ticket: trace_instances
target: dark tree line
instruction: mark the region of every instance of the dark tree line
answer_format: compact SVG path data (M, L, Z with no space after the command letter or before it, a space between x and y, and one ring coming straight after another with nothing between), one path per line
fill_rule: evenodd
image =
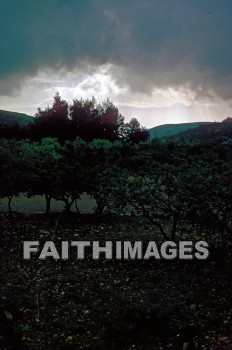
M24 139L28 138L35 141L45 137L54 137L63 142L66 140L74 140L79 137L86 141L90 141L94 139L106 139L111 141L120 140L136 143L147 140L149 135L147 130L141 126L137 119L133 118L127 123L124 122L124 118L115 105L109 99L99 104L94 97L91 99L75 99L70 106L66 100L62 99L60 95L56 93L52 106L48 106L45 110L39 108L36 114L34 123L30 124L26 127L17 125L0 127L0 137L5 138L9 138Z

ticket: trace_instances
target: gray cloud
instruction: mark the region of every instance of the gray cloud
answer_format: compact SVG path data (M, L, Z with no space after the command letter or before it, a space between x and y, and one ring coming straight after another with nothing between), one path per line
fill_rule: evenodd
M232 30L232 2L228 0L164 0L114 0L42 0L38 1L24 0L1 0L0 5L1 20L0 25L0 94L6 95L18 89L25 77L34 75L43 68L51 68L55 71L63 67L67 72L78 69L83 71L106 63L112 63L111 73L120 85L127 84L132 91L151 93L154 87L173 87L177 89L188 88L195 92L197 99L204 97L228 99L232 99L232 47L230 37Z

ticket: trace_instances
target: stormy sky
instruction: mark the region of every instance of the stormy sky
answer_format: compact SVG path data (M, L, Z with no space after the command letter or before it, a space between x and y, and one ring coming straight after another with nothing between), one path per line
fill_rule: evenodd
M231 114L232 102L232 0L78 0L0 0L0 109L26 112L33 115L39 106L44 107L52 103L52 98L57 90L69 103L75 98L95 96L99 102L109 97L119 108L126 118L136 117L144 125L149 127L165 123L217 120L222 120Z

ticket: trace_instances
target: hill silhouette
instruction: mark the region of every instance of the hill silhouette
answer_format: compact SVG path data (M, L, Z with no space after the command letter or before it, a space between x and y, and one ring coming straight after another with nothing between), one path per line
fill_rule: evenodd
M203 142L201 141L206 142L210 141L215 140L219 141L219 143L230 144L232 143L232 118L229 117L227 118L221 122L215 122L203 125L201 125L196 128L189 129L184 132L180 135L182 140L191 141L197 140ZM172 137L175 139L175 136Z
M20 126L24 127L32 123L33 123L34 119L33 117L23 113L13 112L12 111L0 110L0 127L11 126L19 125Z
M200 127L198 126L203 126L211 124L211 122L192 122L194 123L190 123L170 124L165 124L154 127L149 130L150 134L150 140L154 139L155 138L160 138L172 136L186 131L190 129L194 129Z

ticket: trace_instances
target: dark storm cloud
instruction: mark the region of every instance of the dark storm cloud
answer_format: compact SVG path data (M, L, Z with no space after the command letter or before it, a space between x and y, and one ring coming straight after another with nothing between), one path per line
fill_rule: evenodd
M112 63L112 73L120 84L128 84L133 91L151 92L153 87L165 87L169 86L182 89L189 88L193 90L197 96L219 96L225 99L232 99L232 47L231 43L232 23L232 0L117 0L42 0L38 1L24 0L1 0L0 5L1 20L0 25L0 94L6 94L15 89L24 76L32 76L41 68L65 69L69 71L76 69L85 70L86 67Z

